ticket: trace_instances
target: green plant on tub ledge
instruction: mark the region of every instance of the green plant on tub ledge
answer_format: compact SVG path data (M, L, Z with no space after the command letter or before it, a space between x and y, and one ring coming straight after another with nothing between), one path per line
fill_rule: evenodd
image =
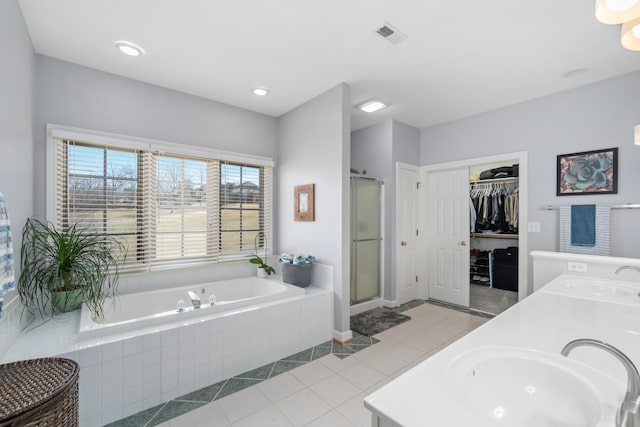
M103 314L103 305L105 298L115 296L119 277L118 255L127 255L124 245L114 237L87 233L75 224L64 231L57 230L51 222L44 223L35 219L28 219L23 229L21 253L21 272L18 283L18 292L24 306L33 314L36 309L44 319L47 314L61 313L72 311L80 307L82 302L86 303L94 318L101 318Z
M251 263L257 265L257 273L258 277L267 277L276 272L272 266L268 265L266 261L268 257L268 250L266 242L266 236L263 231L256 234L254 241L254 245L255 253L253 257L248 261ZM261 239L265 241L264 244L265 254L264 259L258 255L258 239Z

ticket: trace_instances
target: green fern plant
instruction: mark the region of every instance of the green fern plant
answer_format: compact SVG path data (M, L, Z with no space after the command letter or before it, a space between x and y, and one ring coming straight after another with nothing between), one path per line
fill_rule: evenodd
M125 246L114 237L85 233L76 224L64 231L58 231L51 222L44 223L35 219L28 219L23 229L21 253L21 271L17 288L22 302L29 311L37 310L43 317L47 312L70 311L75 307L65 307L72 303L70 290L79 296L81 302L85 302L95 318L103 317L103 303L106 297L115 296L119 277L118 254L126 255Z

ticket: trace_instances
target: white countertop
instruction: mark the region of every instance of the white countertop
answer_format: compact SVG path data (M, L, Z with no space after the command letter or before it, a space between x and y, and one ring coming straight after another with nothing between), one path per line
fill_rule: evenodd
M501 425L489 418L484 420L471 410L462 391L453 389L445 373L449 362L461 353L475 348L493 345L523 347L558 354L569 341L581 338L590 338L607 342L624 352L636 365L640 367L640 307L616 304L543 292L539 291L457 341L365 398L365 406L376 415L404 427L421 426L456 427L470 425L477 427ZM570 354L569 358L589 365L615 378L620 384L619 401L621 402L626 388L627 374L618 360L603 351L595 348L578 348ZM635 284L640 291L640 282Z

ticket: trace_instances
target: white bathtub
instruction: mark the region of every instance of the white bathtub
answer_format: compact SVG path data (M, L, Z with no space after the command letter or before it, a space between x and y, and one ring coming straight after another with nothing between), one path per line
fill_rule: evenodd
M154 291L121 295L104 303L104 317L95 322L85 304L82 308L79 335L80 339L120 334L152 328L170 327L198 322L208 318L224 315L224 313L250 306L256 306L274 301L303 296L305 293L304 289L284 283L275 279L266 279L254 277L244 278L186 286ZM199 309L194 308L187 292L194 291L202 301ZM177 305L179 300L184 300L184 311L178 312ZM212 305L207 301L211 295L215 295L217 301Z

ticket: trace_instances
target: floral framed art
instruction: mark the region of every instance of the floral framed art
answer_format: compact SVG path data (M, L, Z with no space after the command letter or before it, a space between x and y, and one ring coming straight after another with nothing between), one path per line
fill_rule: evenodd
M557 156L557 196L574 195L617 194L618 147L607 149L560 155Z

